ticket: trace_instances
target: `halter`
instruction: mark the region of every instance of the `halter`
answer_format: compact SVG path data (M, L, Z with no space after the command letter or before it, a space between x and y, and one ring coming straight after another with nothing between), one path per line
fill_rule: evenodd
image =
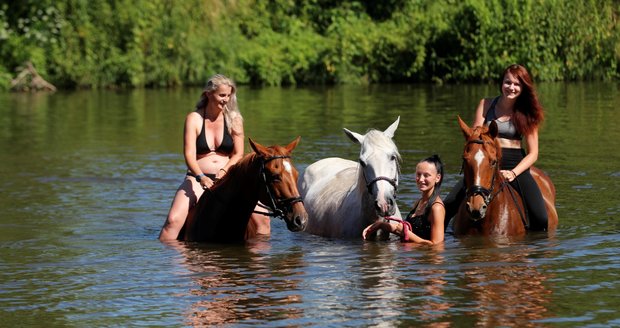
M377 182L383 180L383 181L387 181L389 183L397 190L398 186L397 185L397 181L396 179L392 179L384 176L379 176L367 183L367 188L369 193L372 193L372 185Z
M372 185L378 182L379 181L386 181L392 185L395 189L396 192L398 187L398 182L397 177L393 179L385 176L379 176L375 178L369 182L367 181L366 176L364 171L362 169L362 173L364 176L364 180L366 180L367 182L366 188L367 188L369 194L372 194ZM361 166L361 161L360 164Z
M277 217L281 219L284 219L286 215L292 211L292 205L298 202L304 202L300 196L282 199L275 199L271 191L270 184L265 173L265 163L269 162L273 160L278 159L290 158L290 156L282 155L278 155L265 158L262 158L261 163L261 168L260 173L266 188L267 194L270 200L271 206L264 205L259 202L257 205L271 212L254 211L254 213L261 214L272 217Z

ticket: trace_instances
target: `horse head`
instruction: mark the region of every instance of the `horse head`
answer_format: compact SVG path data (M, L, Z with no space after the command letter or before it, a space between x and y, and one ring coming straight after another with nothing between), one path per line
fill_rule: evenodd
M499 164L501 156L501 149L496 137L498 133L498 129L496 124L493 120L490 125L470 128L459 116L458 121L466 141L463 152L463 171L466 190L466 209L473 221L484 219L488 205L494 196L494 188L499 179Z
M301 137L298 137L285 147L276 145L277 146L266 147L255 142L250 137L249 142L252 148L261 162L261 178L265 185L260 194L259 199L261 203L271 208L274 213L273 215L282 218L286 223L289 230L295 232L304 230L307 224L308 216L298 190L297 185L298 172L291 161L291 153L298 143Z
M361 145L360 155L358 160L366 187L374 202L374 206L378 217L393 216L396 208L396 196L400 171L399 163L401 158L397 148L392 139L399 123L400 117L383 132L372 129L364 135L354 132L344 128L345 134L354 142Z

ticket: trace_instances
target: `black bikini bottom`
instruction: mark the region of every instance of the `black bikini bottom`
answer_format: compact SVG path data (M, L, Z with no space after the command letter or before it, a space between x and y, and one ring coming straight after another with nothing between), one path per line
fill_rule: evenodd
M205 174L206 177L208 177L214 181L215 181L216 177L216 175L214 174ZM186 174L186 176L196 177L195 176L191 171L190 171L189 170Z

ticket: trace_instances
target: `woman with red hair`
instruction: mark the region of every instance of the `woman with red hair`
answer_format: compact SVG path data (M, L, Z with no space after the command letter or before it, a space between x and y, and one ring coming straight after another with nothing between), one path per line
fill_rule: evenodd
M500 95L493 98L482 98L477 107L473 127L480 126L495 121L498 127L498 139L502 149L502 156L500 166L500 172L520 194L526 205L529 222L528 230L547 230L548 218L543 198L539 188L530 173L530 167L537 161L539 150L538 130L544 119L543 108L539 102L533 82L527 69L521 65L514 64L507 67L504 71L502 80L500 84ZM462 181L460 181L446 198L446 217L448 221L456 212L465 195ZM524 140L528 148L522 147Z

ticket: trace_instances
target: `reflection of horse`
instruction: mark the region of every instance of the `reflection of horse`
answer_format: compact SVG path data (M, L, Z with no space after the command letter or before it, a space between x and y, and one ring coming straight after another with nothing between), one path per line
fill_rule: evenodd
M455 219L454 233L458 235L475 234L502 236L517 236L525 234L525 225L526 215L523 202L520 196L501 175L499 165L501 157L501 148L496 137L498 133L497 126L494 121L488 126L470 128L459 116L458 120L466 141L463 153L463 169L466 192L466 197L459 210ZM540 189L543 196L548 214L548 231L553 231L557 226L558 218L555 206L555 188L549 177L536 167L531 167L530 171Z
M553 291L548 288L549 280L552 276L547 276L545 270L540 270L537 261L530 257L549 259L555 258L557 254L549 253L522 243L502 243L503 245L477 238L467 238L462 245L470 251L467 257L460 259L461 263L450 263L460 269L456 284L468 296L469 306L461 309L462 315L472 319L467 321L469 326L498 327L539 327L544 319L557 317L552 311L555 307L553 303L557 296L553 297Z
M193 280L188 290L190 298L195 301L185 312L186 317L185 326L194 327L232 326L266 326L274 323L295 321L305 317L303 305L303 278L298 272L305 270L304 253L301 248L296 246L286 249L281 249L276 256L270 249L272 245L264 236L260 236L243 245L226 247L193 243L171 243L182 255L182 266L190 272L189 277ZM178 298L183 299L187 297L183 292Z
M265 147L248 139L254 152L246 155L236 164L228 169L228 173L211 188L204 192L196 205L193 215L189 215L184 227L183 239L187 241L239 242L252 237L256 234L246 229L250 216L258 201L270 207L270 216L278 216L284 219L290 231L300 231L304 229L307 221L307 215L296 185L298 173L290 161L291 153L299 141L299 137L285 147L277 146Z
M361 149L358 162L339 158L328 158L320 160L308 166L299 181L299 188L309 215L309 220L306 232L327 237L360 238L363 230L367 225L371 224L380 217L401 215L395 200L398 182L400 154L392 139L399 122L398 119L383 132L372 129L364 135L353 132L345 128L344 132L352 141L361 145Z

